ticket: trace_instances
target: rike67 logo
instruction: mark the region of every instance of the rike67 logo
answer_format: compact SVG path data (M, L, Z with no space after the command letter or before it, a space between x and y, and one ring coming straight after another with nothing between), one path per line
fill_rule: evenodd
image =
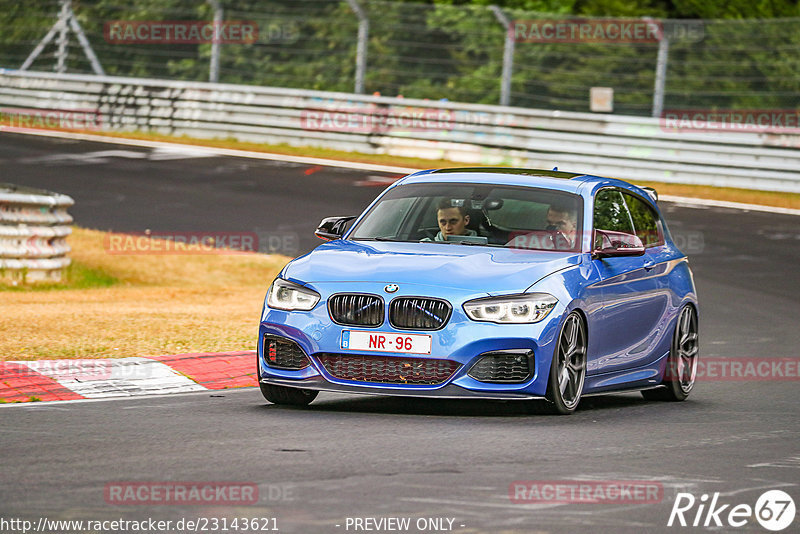
M730 527L737 528L745 526L754 519L764 528L770 531L781 531L789 527L794 521L796 513L795 504L791 496L780 490L769 490L759 496L754 506L745 503L735 505L720 502L720 492L715 492L709 500L709 494L704 494L698 499L691 493L678 493L667 524L668 528L674 525L697 527Z

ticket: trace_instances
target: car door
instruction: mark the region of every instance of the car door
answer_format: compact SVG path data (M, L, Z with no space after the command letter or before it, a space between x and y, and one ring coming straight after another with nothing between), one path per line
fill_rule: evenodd
M599 279L594 289L600 291L602 307L598 314L595 331L590 335L589 356L587 372L594 374L642 366L653 360L656 341L655 333L666 309L666 297L653 270L657 265L655 247L650 247L643 256L615 257L592 260ZM633 219L624 193L617 188L605 188L596 193L594 208L594 229L637 234ZM643 232L649 231L643 223L640 238L652 239Z

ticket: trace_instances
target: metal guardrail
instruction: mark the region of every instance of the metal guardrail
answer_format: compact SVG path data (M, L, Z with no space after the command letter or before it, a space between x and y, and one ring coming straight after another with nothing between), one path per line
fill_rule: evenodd
M71 249L66 242L66 238L71 232L70 224L73 220L66 209L74 204L73 199L66 195L30 188L0 183L0 278L9 278L17 282L42 281L60 281L63 271L72 261L66 256Z
M634 180L709 185L800 193L800 135L775 132L668 131L658 119L638 117L554 111L266 87L161 80L0 70L0 112L7 114L54 110L88 110L97 115L96 129L112 131L141 131L206 138L229 138L264 143L322 147L361 152L453 160L471 164L504 164L592 173ZM407 127L388 127L386 120L405 118ZM423 121L415 125L413 116Z

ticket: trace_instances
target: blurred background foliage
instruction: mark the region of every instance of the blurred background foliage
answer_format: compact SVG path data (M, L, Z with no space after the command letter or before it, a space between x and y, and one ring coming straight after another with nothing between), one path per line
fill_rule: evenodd
M506 32L488 6L499 5L509 19L519 21L573 17L657 18L680 27L692 27L701 33L669 40L665 108L737 108L796 109L800 92L800 2L789 0L414 0L405 1L358 0L370 20L365 81L365 93L490 104L498 104ZM223 44L221 50L219 82L350 92L354 91L358 19L348 2L339 0L220 0L226 21L247 20L258 23L259 39L253 44ZM588 112L590 87L612 87L615 93L615 113L649 116L652 105L658 43L568 43L516 42L510 100L513 106ZM208 81L211 44L112 44L105 39L104 26L111 21L213 20L212 4L203 0L73 0L72 8L108 75ZM58 18L59 0L0 0L0 68L17 69ZM69 42L68 71L90 73L92 69L73 35ZM52 42L32 65L31 70L53 71L57 47Z

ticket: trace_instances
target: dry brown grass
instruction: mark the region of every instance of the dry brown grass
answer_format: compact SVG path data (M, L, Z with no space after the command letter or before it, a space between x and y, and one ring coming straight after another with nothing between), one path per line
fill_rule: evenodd
M668 195L697 198L745 203L752 204L785 208L800 209L800 194L768 191L760 191L743 189L706 186L675 184L668 184L656 182L642 182L636 181L636 185L643 185L655 188L660 195Z
M0 291L0 360L145 356L191 352L231 351L255 348L259 315L267 286L289 257L253 254L185 255L146 255L124 256L108 254L104 249L104 232L76 228L68 242L73 248L72 259L82 269L105 275L103 280L112 280L110 287L72 289L70 282L43 291L42 287Z

